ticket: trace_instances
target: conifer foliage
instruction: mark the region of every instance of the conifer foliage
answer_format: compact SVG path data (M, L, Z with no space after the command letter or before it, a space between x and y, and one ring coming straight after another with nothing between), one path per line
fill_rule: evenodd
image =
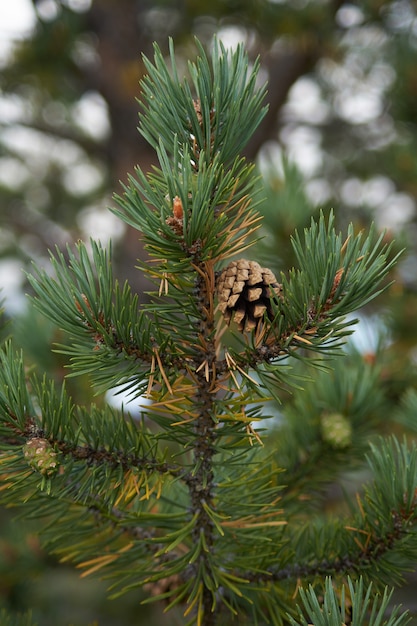
M406 616L395 610L386 618L386 609L390 595L384 585L400 584L403 572L417 560L417 449L393 438L366 445L371 428L363 414L377 413L380 392L374 371L357 357L343 355L339 347L351 331L346 316L377 297L395 261L382 236L375 233L336 233L333 216L322 216L292 241L298 266L277 277L249 256L261 218L254 208L257 185L252 166L240 155L243 148L263 117L264 88L258 88L258 64L250 68L242 46L231 53L216 41L210 58L201 47L185 78L179 75L172 44L167 62L155 45L153 61L146 59L139 130L155 150L160 165L147 175L138 169L117 199L118 208L113 211L141 233L150 259L140 267L156 284L150 300L142 304L127 284L120 284L112 275L111 251L95 241L52 254L53 274L37 268L31 278L36 306L67 334L67 341L56 348L67 356L71 375L88 374L98 394L120 386L140 402L147 399L139 421L103 405L76 406L66 392L36 372L27 372L24 357L7 344L1 355L0 392L2 502L22 508L26 516L45 517L44 539L48 548L76 564L87 574L97 573L110 578L112 595L144 588L149 601L165 602L166 609L180 611L184 624L333 624L349 621L350 610L355 624L405 624ZM345 519L327 519L317 515L313 498L322 499L323 463L331 467L333 480L342 468L358 463L365 453L373 479ZM339 387L331 382L330 355L334 361L358 358L362 368L359 379L346 375ZM293 384L298 399L273 429L277 415L267 407ZM315 381L301 384L296 375L308 368ZM318 403L309 402L312 394L322 394ZM255 428L261 418L265 431Z

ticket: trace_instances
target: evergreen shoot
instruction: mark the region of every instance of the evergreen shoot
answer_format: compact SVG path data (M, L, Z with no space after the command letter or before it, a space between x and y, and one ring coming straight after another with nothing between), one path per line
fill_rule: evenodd
M70 377L87 375L98 396L116 388L128 393L142 409L139 420L100 401L83 406L73 401L65 389L28 367L9 341L1 353L0 390L1 499L7 506L19 508L26 518L42 519L45 547L81 569L83 577L93 573L108 578L110 594L137 593L140 602L160 602L188 625L252 624L338 626L342 623L401 626L408 618L395 607L387 618L391 590L417 562L417 446L377 435L390 420L382 412L384 391L377 365L343 347L355 321L351 315L385 290L396 259L382 234L337 231L333 214L314 217L309 227L291 237L296 266L278 275L256 260L256 240L262 217L257 211L259 181L241 152L264 115L264 89L257 84L258 63L251 67L242 45L230 53L217 41L209 57L200 45L197 57L183 78L171 43L168 62L155 45L153 61L145 59L147 75L143 81L139 130L154 149L160 165L147 174L138 169L116 199L115 214L139 231L149 257L139 267L156 285L146 301L112 276L112 252L95 240L51 253L53 272L36 267L30 279L36 308L64 332L66 338L54 348L67 358ZM369 484L336 515L325 514L326 487L354 469L368 467Z

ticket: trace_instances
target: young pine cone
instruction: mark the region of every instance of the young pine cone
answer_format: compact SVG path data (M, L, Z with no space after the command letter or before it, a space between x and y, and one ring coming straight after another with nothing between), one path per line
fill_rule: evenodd
M271 300L281 296L282 287L277 281L271 270L261 267L257 262L241 259L232 262L223 270L218 279L217 286L217 293L220 311L222 312L227 323L230 323L233 314L233 321L237 323L240 332L255 330L263 322L265 312L270 320L274 318Z
M23 453L26 460L30 466L44 476L48 477L55 473L58 469L58 456L56 451L54 451L52 446L48 440L40 437L33 437L27 441L23 447Z

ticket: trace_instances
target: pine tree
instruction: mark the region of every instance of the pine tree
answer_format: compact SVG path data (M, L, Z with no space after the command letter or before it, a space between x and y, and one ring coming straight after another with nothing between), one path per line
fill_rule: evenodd
M403 624L409 618L395 607L387 618L390 590L417 560L416 447L388 436L368 442L389 419L382 412L383 383L377 366L358 354L341 349L354 323L346 317L375 298L388 284L387 278L397 259L390 245L377 233L336 232L333 214L317 217L302 233L294 232L292 245L297 266L279 275L248 256L262 219L256 210L258 182L253 168L240 153L265 114L264 89L257 85L258 62L251 68L242 46L229 53L217 42L210 58L200 45L198 59L188 67L188 78L181 78L171 43L169 64L155 45L153 62L145 58L147 74L143 81L140 131L155 151L160 165L147 175L138 169L117 199L116 214L140 232L150 258L139 267L156 284L150 300L141 305L138 295L113 278L111 252L95 240L50 255L55 274L38 267L30 278L37 308L64 331L69 339L55 348L67 357L71 376L88 375L97 394L119 387L143 404L139 421L105 405L76 405L64 389L25 366L24 358L9 342L1 353L0 387L2 502L21 509L26 517L47 519L43 534L48 549L85 570L83 575L98 573L111 579L112 595L144 588L150 601L160 601L169 610L180 610L184 624L206 626L235 623L272 624ZM326 484L365 462L371 474L370 482L340 516L323 514Z

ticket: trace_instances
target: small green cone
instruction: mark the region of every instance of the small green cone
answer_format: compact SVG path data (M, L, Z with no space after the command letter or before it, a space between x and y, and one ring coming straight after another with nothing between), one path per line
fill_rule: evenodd
M348 447L352 442L352 427L348 418L340 413L326 413L321 416L321 432L323 440L335 449L342 449Z
M57 471L58 467L57 452L55 452L47 439L37 437L33 437L27 441L23 447L23 453L25 458L30 466L44 476L51 476Z

